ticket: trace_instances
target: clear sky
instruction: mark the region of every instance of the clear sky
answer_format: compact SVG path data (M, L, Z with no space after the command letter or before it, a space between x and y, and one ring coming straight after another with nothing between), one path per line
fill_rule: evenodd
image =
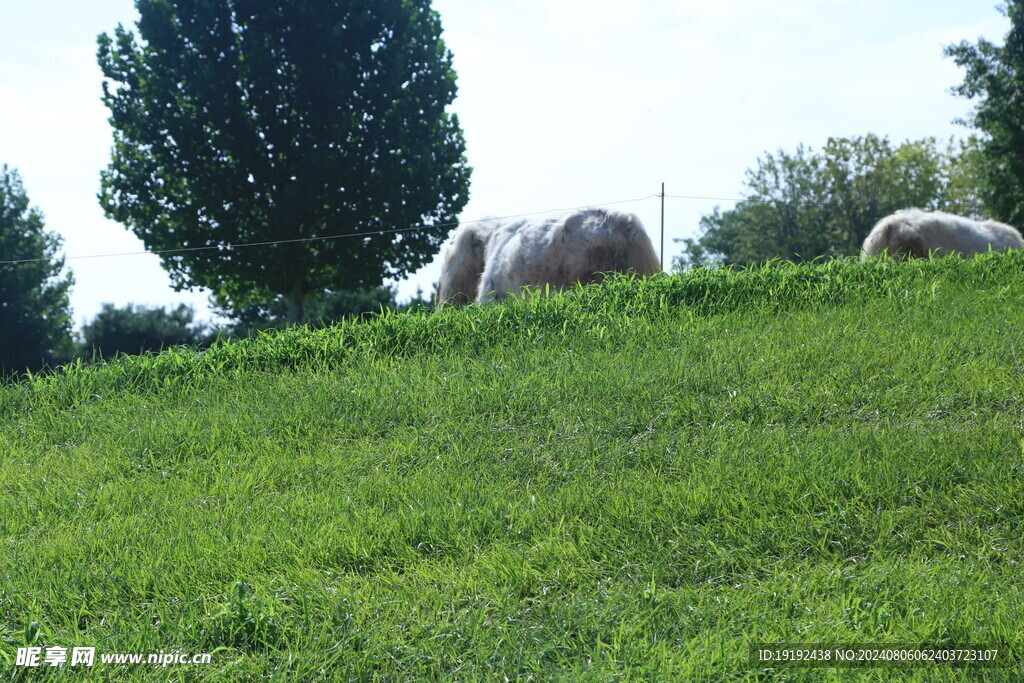
M942 52L944 45L983 37L999 43L1010 26L991 0L634 0L517 0L513 2L435 0L459 78L459 97L454 104L467 138L467 155L475 173L463 220L647 198L616 207L638 213L658 247L661 182L669 195L729 198L741 196L744 174L764 152L792 151L800 142L819 149L828 138L879 134L897 143L907 139L962 137L969 132L952 121L969 113L971 104L949 94L963 74ZM193 303L200 319L210 316L205 292L174 292L155 255L77 259L81 256L144 251L142 243L120 225L105 218L96 200L100 171L108 163L111 138L96 59L96 35L137 19L132 0L0 0L0 162L20 170L30 201L44 212L47 228L64 236L64 251L75 277L72 304L76 326L92 318L104 302L155 305ZM665 208L665 265L681 250L671 239L695 236L701 215L732 201L668 198ZM410 298L418 286L430 291L438 271L436 262L399 285L399 300Z

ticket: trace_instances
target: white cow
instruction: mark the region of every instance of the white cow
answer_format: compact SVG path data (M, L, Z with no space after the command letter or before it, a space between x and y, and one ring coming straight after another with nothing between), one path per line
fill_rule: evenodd
M926 212L916 209L900 210L882 219L875 225L862 245L861 260L885 253L895 258L927 257L931 251L939 255L956 253L964 257L989 250L1000 251L1024 248L1021 234L1012 226L992 220L980 221L941 212Z
M455 232L443 251L441 275L436 289L436 305L447 303L462 305L473 300L482 302L502 299L525 288L549 286L554 289L563 289L577 282L600 282L605 272L614 271L646 276L660 271L659 261L649 238L636 215L597 208L574 211L561 217L539 220L517 219L498 219L463 225Z

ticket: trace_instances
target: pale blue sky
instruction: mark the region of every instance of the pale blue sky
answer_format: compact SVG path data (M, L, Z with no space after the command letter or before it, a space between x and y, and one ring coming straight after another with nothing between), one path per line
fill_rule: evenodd
M818 148L831 136L886 135L894 141L967 134L951 121L968 113L970 104L948 93L962 79L958 68L941 54L944 45L981 36L999 42L1009 25L991 0L718 0L697 3L684 0L520 0L493 4L474 0L435 0L460 80L456 105L466 136L474 183L463 220L609 202L653 195L665 181L667 194L740 197L744 173L765 151L793 150L800 142ZM104 218L96 200L100 171L107 163L111 139L106 110L99 101L101 77L95 59L95 36L137 18L131 0L0 0L0 161L20 170L30 199L46 216L47 227L64 235L66 256L143 251L141 243L121 226ZM195 305L201 319L208 316L205 292L174 292L154 255L67 260L77 280L71 297L76 325L93 318L103 302L166 305L183 301ZM680 249L671 238L694 236L701 215L730 202L672 199L666 205L666 265ZM657 244L659 229L659 200L650 198L620 207L638 214ZM400 285L400 300L410 297L420 285L427 291L436 278L436 263Z

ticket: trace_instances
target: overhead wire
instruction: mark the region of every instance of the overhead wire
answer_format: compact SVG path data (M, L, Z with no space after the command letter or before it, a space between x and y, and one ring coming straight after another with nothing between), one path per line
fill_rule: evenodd
M571 207L557 208L499 216L490 216L477 219L452 222L413 225L408 227L287 239L234 243L229 243L167 249L65 256L64 261L146 255L148 254L165 255L213 250L224 250L295 243L333 240L351 238L365 238L388 234L455 227L466 224L475 224L555 213L646 201L655 198L713 201L744 202L825 206L836 206L819 202L749 197L745 198L701 195L690 195L654 193L640 197ZM46 258L0 260L0 265L11 265L53 261Z
M218 244L168 249L67 256L63 257L65 261L153 254L160 255L211 250L223 250L250 247L351 238L366 238L375 236L431 229L455 227L464 224L472 224L540 215L551 213L577 210L644 201L661 194L655 193L643 197L606 202L581 206L562 208L492 217L487 217L471 220L445 223L421 224L400 228L309 237L251 242ZM9 265L49 261L53 260L46 258L22 259L0 260L0 265Z

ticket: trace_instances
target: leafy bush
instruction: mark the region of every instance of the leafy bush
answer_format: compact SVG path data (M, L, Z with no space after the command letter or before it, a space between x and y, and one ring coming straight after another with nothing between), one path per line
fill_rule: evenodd
M343 320L355 318L366 319L386 309L398 309L395 299L396 291L393 287L382 286L363 290L326 292L308 295L305 306L309 327L321 328ZM231 317L233 323L222 330L220 336L224 338L243 338L252 336L259 331L273 329L282 329L287 326L288 305L283 296L273 300L253 305L238 311L223 309L222 313Z
M209 335L205 325L193 323L194 310L183 303L173 309L128 305L121 309L107 302L93 321L85 325L82 330L86 355L97 354L106 360L118 354L139 354L151 351L156 352L173 346L186 345L198 346L207 344Z

